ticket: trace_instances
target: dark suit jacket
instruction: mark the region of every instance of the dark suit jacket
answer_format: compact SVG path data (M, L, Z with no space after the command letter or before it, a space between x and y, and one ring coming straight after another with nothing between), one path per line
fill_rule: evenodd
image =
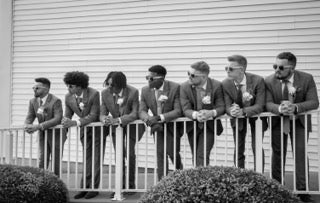
M262 112L263 112L265 105L265 88L264 79L260 76L253 74L249 73L245 73L246 77L246 91L252 95L254 97L249 101L247 102L243 109L244 113L249 117L256 115ZM224 98L226 109L226 113L231 116L230 112L230 108L232 104L236 102L237 96L237 89L234 83L234 80L230 78L226 78L222 83L224 94ZM266 130L267 126L266 119L262 119L262 120L264 124L264 130ZM232 127L235 127L235 119L231 119L231 123ZM249 123L253 123L256 119L257 118L251 118Z
M216 109L217 113L217 117L223 115L225 112L225 107L224 103L223 92L221 82L217 81L218 80L208 78L207 82L206 95L211 97L211 102L212 103L203 105L203 109L207 109L208 110L212 109ZM197 103L195 89L188 81L181 84L180 93L180 101L184 115L189 118L192 119L192 114L195 110L196 112L196 106ZM218 120L217 121L217 134L219 135L222 133L223 129L220 119ZM214 132L214 126L213 121L209 121L207 126L209 131ZM187 131L189 132L193 129L193 125L188 125L187 127Z
M294 98L294 104L296 104L298 108L298 113L305 112L310 110L317 109L319 105L319 102L317 93L317 89L312 75L301 71L295 70L294 75L293 85L296 89L296 94ZM282 88L281 83L275 76L275 74L272 74L265 79L266 89L266 108L269 112L280 115L280 112L278 111L282 98ZM280 117L273 118L272 123L273 127L281 124L280 119ZM307 127L308 131L311 131L311 118L312 117L308 116L308 125ZM304 120L304 116L298 116L298 120L300 121L303 126L305 126Z
M165 80L163 86L163 91L162 95L165 95L169 98L163 103L162 108L162 113L164 117L165 123L168 123L168 127L167 125L169 131L173 132L173 123L169 122L181 116L181 108L179 100L179 88L180 88L179 84L178 84L174 82ZM139 117L143 120L149 117L148 110L150 109L153 115L157 115L157 103L155 95L155 91L154 89L150 89L149 86L146 86L142 88L140 105L139 110ZM176 132L180 132L179 130ZM179 128L178 125L177 128Z
M47 129L55 126L61 123L61 121L63 113L61 100L55 96L49 93L46 101L43 105L44 109L43 114L39 114L37 113L39 106L39 102L38 104L37 98L34 98L29 101L29 105L28 112L27 116L25 120L25 124L32 124L37 117L38 121L38 122L42 124L44 129Z
M69 118L71 119L74 114L74 113L79 116L80 120L81 126L82 127L93 122L98 122L99 120L99 115L100 103L99 92L96 90L92 88L88 87L89 88L84 89L83 95L83 99L82 101L84 105L84 109L81 111L78 107L77 102L75 96L70 94L71 93L67 93L65 97L65 117Z
M123 102L119 107L119 112L116 112L116 107L114 103L113 94L110 90L110 88L104 89L101 94L100 118L100 121L102 121L102 116L106 116L110 112L113 117L115 118L120 117L122 124L123 127L127 126L130 123L138 119L139 99L139 92L135 87L128 85L127 86L127 87L123 89L122 98L123 98ZM130 135L134 137L136 133L135 129L135 125L130 125ZM144 128L143 130L144 126L139 126L139 140L143 134ZM117 126L114 126L114 128L113 132L115 132L115 127ZM107 134L108 132L109 128L108 130L107 128Z

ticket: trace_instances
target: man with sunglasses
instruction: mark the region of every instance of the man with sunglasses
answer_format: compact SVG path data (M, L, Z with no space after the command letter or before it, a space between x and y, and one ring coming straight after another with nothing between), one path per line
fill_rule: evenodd
M148 81L148 85L142 88L140 105L139 110L139 116L147 125L151 127L151 134L157 133L156 139L157 143L157 164L158 180L160 180L164 175L168 173L168 161L167 156L169 156L176 169L181 169L183 168L180 155L180 139L181 135L179 122L174 130L174 122L169 122L181 116L181 109L179 99L179 84L166 80L165 79L167 72L163 66L159 65L155 65L149 68L149 74L146 78ZM165 147L165 137L166 135L166 152L164 151ZM150 109L153 115L147 114ZM166 161L166 168L164 168L164 161ZM175 142L176 146L173 146Z
M61 159L60 154L60 137L61 139L60 129L49 129L61 123L63 113L61 100L52 94L49 93L51 82L46 78L41 77L35 79L35 85L33 86L34 96L29 102L29 106L24 128L26 132L31 134L39 130L39 168L47 168L49 164L50 154L52 158L53 171L59 178L60 172L60 163ZM64 134L62 138L62 143L61 147L63 148L66 137ZM32 124L37 117L38 124ZM45 136L47 136L47 142L45 142ZM45 144L47 148L47 152L45 152ZM55 145L53 147L53 136ZM45 158L46 160L46 167L45 164Z
M244 153L245 149L245 140L247 132L247 119L249 116L249 123L251 128L252 148L255 164L255 122L258 118L250 118L253 116L260 113L264 110L265 102L265 88L264 79L258 75L246 72L247 64L247 60L244 56L238 55L233 55L228 57L229 64L225 67L228 77L222 82L224 93L224 97L227 114L232 117L230 120L233 132L235 146L234 155L234 162L236 167L245 168L245 157ZM264 132L267 128L267 123L266 119L262 119ZM236 118L238 118L238 129L236 125ZM264 162L264 152L263 154L263 164Z
M196 122L196 127L194 130L194 122L187 122L187 132L193 158L196 163L196 166L201 166L209 164L211 150L214 144L214 137L215 131L219 136L222 132L223 128L220 120L218 119L215 126L213 119L225 113L225 109L222 86L220 82L214 79L209 78L210 67L205 61L200 61L193 64L188 72L189 80L182 84L180 90L180 101L184 115ZM206 122L206 128L204 128L204 122ZM194 152L196 153L196 157L194 157ZM196 148L194 150L194 144Z
M129 124L138 119L139 101L139 91L134 87L127 84L127 79L125 75L121 72L114 71L109 73L104 83L108 83L108 87L102 91L101 96L100 116L100 120L107 128L105 133L109 134L109 126L113 124L112 131L112 139L114 147L115 149L116 145L116 136L115 132L118 125L121 125L123 128L124 139L123 146L123 157L125 158L127 155L126 151L129 150L128 165L129 182L128 189L135 189L135 174L136 160L135 147L137 139L136 136L136 129L138 126L138 139L139 141L144 132L144 124L135 125L137 124ZM125 189L126 178L125 167L125 159L123 159L123 189ZM127 135L127 127L129 127L129 135ZM129 149L125 150L127 146L127 142L129 145ZM110 198L114 198L114 193L112 193ZM126 194L132 194L131 192Z
M304 115L296 115L298 114L318 108L319 104L316 85L312 75L295 69L296 65L296 56L289 52L283 52L276 57L276 61L273 66L275 73L269 76L265 79L266 89L266 106L267 110L280 116L271 118L272 122L272 177L281 183L284 172L287 148L287 142L288 136L290 136L292 149L294 147L295 152L294 156L295 160L296 182L296 186L298 190L306 190L306 177L308 173L306 173L306 162L305 158L306 154L305 145L306 145L305 140L309 138L309 132L311 132L311 115L308 115L306 120ZM309 194L299 194L300 199L304 202L313 202ZM281 164L281 133L283 133L283 162ZM293 128L295 122L295 130ZM296 146L292 146L294 142ZM281 170L283 164L283 170Z
M88 87L89 83L89 76L83 72L75 71L65 73L64 79L63 79L68 88L68 92L65 97L65 115L62 121L63 128L69 128L74 126L80 127L80 138L83 148L83 156L85 160L83 163L86 163L86 174L83 174L80 183L80 187L90 188L92 184L92 176L94 176L94 188L98 188L100 181L100 147L101 143L100 126L92 127L88 127L85 131L85 126L91 123L99 121L100 103L99 92L91 87ZM98 195L98 192L93 192L81 191L74 196L75 199L84 198L89 199ZM73 114L77 114L78 118L72 120ZM104 147L105 141L105 135L102 142ZM94 164L94 171L92 171L92 164ZM94 146L94 154L92 154L92 149ZM86 184L84 186L84 178ZM84 143L86 139L86 144Z

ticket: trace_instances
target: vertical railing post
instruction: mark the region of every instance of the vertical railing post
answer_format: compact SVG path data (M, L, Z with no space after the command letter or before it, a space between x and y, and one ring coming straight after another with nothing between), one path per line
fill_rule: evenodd
M116 150L115 148L116 156L116 161L115 180L115 194L113 200L122 201L123 199L122 195L123 177L123 128L119 126L116 129Z
M4 149L4 153L5 163L7 164L11 164L13 159L13 135L11 131L8 131L8 133L6 136L4 132L3 134L4 141L3 145Z
M263 173L263 158L264 160L263 153L263 149L262 144L263 146L263 139L262 141L263 136L263 132L262 121L260 117L260 115L256 121L255 122L256 128L255 137L256 135L255 144L255 158L256 168L256 172L261 173Z

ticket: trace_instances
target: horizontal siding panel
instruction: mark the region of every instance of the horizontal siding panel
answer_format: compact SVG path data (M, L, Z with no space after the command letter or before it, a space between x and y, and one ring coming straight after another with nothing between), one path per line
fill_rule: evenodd
M52 83L51 92L63 100L67 90L62 80L65 72L76 70L87 72L90 77L89 85L102 91L102 85L107 73L113 70L123 71L127 75L129 83L140 89L147 84L145 77L148 68L155 64L161 64L168 68L168 79L181 83L187 80L186 72L192 63L199 60L205 60L212 68L211 76L221 81L227 76L224 69L227 62L226 57L232 54L242 54L248 58L248 71L256 73L264 77L274 72L272 66L278 53L284 51L291 51L298 56L298 69L307 71L314 75L319 93L320 89L320 1L310 0L239 0L235 1L211 0L175 0L169 1L151 0L147 1L137 0L81 0L77 1L53 0L44 1L38 0L15 0L13 15L12 99L12 125L21 125L25 118L29 99L33 97L32 87L34 83L33 78L40 76L51 78ZM233 139L228 128L228 136L219 136L212 153L218 152L219 158L216 163L233 165L233 161L223 161L226 157L231 160L233 156ZM151 135L145 140L145 135L139 144L139 155L143 155L145 151L145 142L148 142L148 157L138 156L140 165L154 166L154 145ZM310 135L310 161L312 170L316 167L317 147L317 132ZM250 145L247 145L248 161L253 163ZM191 154L188 150L185 159L191 161ZM288 165L293 164L288 152ZM264 141L268 149L268 134ZM74 143L71 148L72 153L76 152ZM112 146L107 146L107 153L112 150ZM271 150L265 150L269 157ZM77 142L76 138L72 138L72 143ZM185 148L190 150L187 142Z

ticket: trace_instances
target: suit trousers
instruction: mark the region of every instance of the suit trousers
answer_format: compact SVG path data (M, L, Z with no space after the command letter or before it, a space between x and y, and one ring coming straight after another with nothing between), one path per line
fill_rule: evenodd
M123 136L124 134L123 143L123 189L127 188L126 187L126 180L125 159L127 155L127 142L129 142L129 148L128 167L127 167L129 178L129 184L128 188L131 189L135 189L135 180L136 160L135 148L136 142L136 125L132 125L131 127L130 125L129 137L127 133L127 127L123 128ZM116 144L116 136L115 132L112 132L112 140L114 148L115 150Z
M62 153L60 157L60 140L61 136L60 133L60 129L55 129L54 134L54 135L53 134L53 130L49 129L51 130L47 130L47 142L45 142L45 131L39 131L39 168L48 168L50 160L50 155L52 161L51 163L53 167L52 166L52 170L59 178L60 172L60 162L62 158L63 150L64 143L66 139L66 135L62 135ZM47 148L46 157L46 167L44 166L45 164L45 144ZM54 136L54 142L55 142L53 147L53 136Z
M245 168L245 154L244 156L245 148L245 142L247 131L247 120L243 118L239 118L242 119L243 127L239 132L238 130L238 166L236 163L236 127L232 127L234 140L235 145L234 156L234 162L235 166L241 168ZM256 168L256 164L255 159L256 161L255 150L255 142L256 138L255 133L256 128L255 124L255 120L253 120L249 122L251 130L251 146L254 157L254 171ZM264 154L264 150L262 151L263 157L263 172L264 170L264 160L265 162Z
M173 127L167 125L166 142L166 153L164 148L165 140L165 136L164 131L157 132L157 138L156 136L157 146L157 165L158 181L159 179L160 181L163 176L168 174L168 169L169 171L168 164L168 155L172 162L175 166L175 169L183 169L183 167L180 154L180 138L179 129L177 129L175 142L174 139ZM176 143L176 150L174 153L174 143ZM166 161L166 168L164 168L164 161Z
M85 131L83 126L81 129L81 135L80 139L83 147L83 153L86 152L85 160L86 161L82 162L87 164L84 164L85 169L85 175L83 170L83 175L81 179L80 186L82 188L92 188L92 183L94 188L98 188L99 187L100 179L100 158L101 154L100 150L101 146L101 136L100 132L101 132L100 126L95 126L97 127L87 127L86 134L87 135L86 140L86 149L84 144L85 140L84 133ZM107 136L103 135L102 146L103 151L102 154L102 161L104 158L106 137ZM95 128L94 132L95 134L94 141L93 138L93 128ZM94 172L92 172L92 165L94 165ZM94 147L94 155L92 152ZM92 175L94 179L92 181Z
M206 143L206 161L204 158L204 153L205 147L204 149L205 143L204 132L205 128L201 128L197 127L196 130L196 136L194 137L194 129L188 132L188 138L191 149L193 160L196 159L196 166L204 166L206 162L206 166L210 165L209 164L210 157L210 153L213 147L214 143L214 134L207 126ZM196 152L196 157L194 157L194 152ZM194 143L196 148L194 150ZM190 126L191 124L188 123Z
M306 186L305 155L305 129L299 120L296 120L295 137L295 155L294 153L295 160L296 182L296 186L298 190L306 190ZM272 130L272 178L276 180L281 183L282 182L281 167L281 129L280 125L276 125ZM283 134L283 170L282 172L284 176L285 170L286 156L287 150L287 146L288 134ZM290 124L290 131L291 147L293 147L293 123L291 119ZM309 133L307 133L307 142L309 138ZM307 162L308 166L309 168L309 164Z

